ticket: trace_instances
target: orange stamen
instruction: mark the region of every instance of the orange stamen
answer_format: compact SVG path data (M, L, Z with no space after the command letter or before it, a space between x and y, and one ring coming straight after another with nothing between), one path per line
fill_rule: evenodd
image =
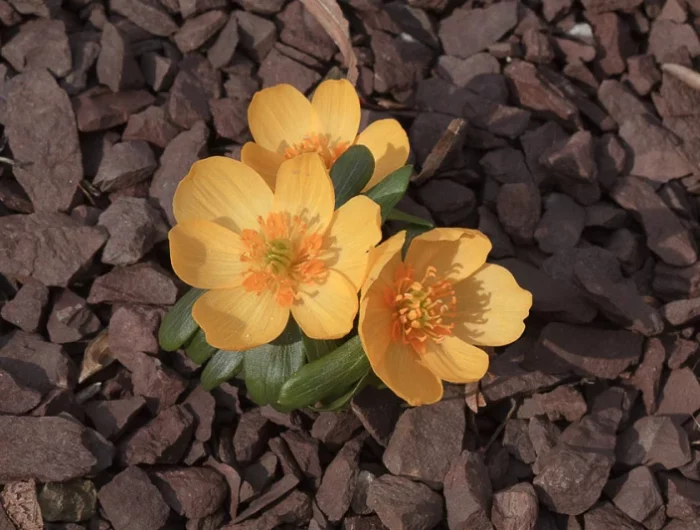
M299 295L300 286L314 284L322 281L327 272L325 263L319 256L322 250L323 237L319 234L310 232L308 225L300 216L293 216L286 212L269 213L266 219L258 218L259 230L243 229L240 236L247 250L241 256L241 261L250 264L250 268L245 272L243 286L247 291L261 293L268 289L274 292L276 300L282 307L291 307Z
M331 142L327 136L314 133L307 136L299 143L286 148L284 152L285 159L290 159L302 154L312 152L318 153L329 170L335 162L350 146L348 142Z
M454 324L448 321L455 316L456 306L456 298L453 284L449 280L438 277L436 267L428 267L422 280L416 282L414 269L402 264L397 271L393 286L388 288L385 293L385 301L393 311L392 332L392 340L410 345L419 354L424 353L428 339L440 344L448 336L452 335Z

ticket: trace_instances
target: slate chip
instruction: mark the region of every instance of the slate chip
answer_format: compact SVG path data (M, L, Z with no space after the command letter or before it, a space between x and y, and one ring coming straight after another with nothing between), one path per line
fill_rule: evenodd
M321 413L314 422L310 433L313 438L315 438L332 450L337 450L345 444L362 425L355 415L348 411L336 413Z
M494 493L493 499L492 516L492 521L496 530L527 529L533 530L538 519L539 509L537 495L532 485L528 483L521 483L507 489Z
M107 22L103 25L100 43L100 51L97 61L97 75L100 83L107 86L114 92L127 89L143 87L144 83L144 78L134 57L128 37L119 27Z
M397 423L383 457L384 464L391 473L405 476L431 484L441 484L453 459L461 453L465 427L465 406L458 400L451 400L408 410L402 414Z
M326 469L315 498L319 507L326 515L331 522L340 522L350 506L354 491L358 472L358 464L360 452L366 438L366 434L362 434L346 443Z
M259 456L271 435L271 423L261 415L259 410L255 409L245 413L241 416L233 436L233 446L236 460L238 464L243 465L250 464L253 460Z
M83 176L83 170L75 116L67 95L59 86L47 70L40 68L15 76L4 89L6 100L5 134L14 158L20 164L13 169L14 175L29 197L36 211L65 211L72 205L78 184ZM44 178L48 174L52 175L51 179Z
M41 482L59 482L99 472L109 467L112 463L114 452L113 446L93 430L85 427L72 418L58 417L0 416L0 481L4 483L20 480L34 479Z
M677 217L663 201L649 184L638 178L632 177L619 178L616 185L611 191L611 196L619 205L632 213L641 222L646 234L648 247L664 261L670 265L679 266L688 266L694 264L697 259L697 247L689 231L682 225Z
M467 528L488 528L490 524L491 506L493 492L488 470L480 454L464 450L458 457L453 459L444 480L444 493L448 525L450 529Z
M661 473L659 479L665 496L668 500L666 511L667 517L680 519L686 521L697 521L700 516L700 485L697 481L693 481L673 473Z
M694 323L700 316L700 298L692 298L694 299L678 300L670 302L662 307L662 313L665 319L673 326L681 326Z
M2 55L11 65L14 69L20 72L47 69L58 78L66 76L70 72L72 65L71 52L65 24L62 20L35 19L22 24L18 33L10 40L3 45Z
M657 399L666 353L664 345L660 339L656 338L651 338L647 342L644 348L643 360L635 371L633 376L630 381L633 386L642 392L642 398L647 414L653 414L657 407Z
M214 514L224 502L227 491L227 485L223 476L213 469L205 467L198 468L184 467L157 471L152 474L153 483L159 489L164 500L174 511L190 519L199 519Z
M442 497L423 484L415 482L403 477L385 475L376 479L370 486L368 497L368 504L376 512L383 524L392 529L401 530L417 530L422 529L429 530L438 525L444 514Z
M211 64L216 68L221 68L226 66L232 62L239 40L239 35L238 24L235 13L231 13L229 17L226 21L214 42L207 51L207 57Z
M266 19L251 13L239 10L234 12L238 23L239 35L239 45L254 59L260 62L265 58L272 48L277 38L277 31L274 23Z
M289 84L293 86L303 93L306 93L321 80L321 76L315 71L292 59L273 48L266 56L262 63L258 73L265 88L284 83Z
M134 465L125 469L99 490L98 497L102 508L115 530L159 530L166 522L170 514L170 509L157 488L153 485L144 471Z
M693 416L700 408L700 383L694 371L689 367L673 370L670 374L660 393L658 407L656 411L656 415L663 415L672 416L681 421L689 416Z
M102 252L101 262L108 264L122 266L135 264L145 256L155 245L166 238L167 227L159 211L149 205L147 199L123 197L114 201L99 217L98 225L106 228L110 236Z
M643 526L629 519L613 505L609 503L601 503L583 515L583 518L586 529L597 530L601 530L609 528L616 528L622 530L643 530Z
M171 140L177 136L180 130L176 125L171 122L164 108L156 106L151 106L140 112L133 114L129 117L126 127L122 135L122 140L130 140L135 141L142 140L161 148L165 148Z
M49 298L49 292L48 288L39 282L30 280L21 287L13 299L4 304L0 311L0 315L5 320L15 325L24 331L30 333L37 331L42 321Z
M110 319L109 326L108 344L111 351L121 360L129 364L120 354L138 352L157 354L159 350L157 335L163 314L162 310L146 306L134 305L121 305L115 309Z
M105 303L138 303L154 305L170 305L175 302L177 295L177 287L172 277L158 266L148 262L144 262L121 268L116 268L108 273L97 278L91 287L87 302L92 304Z
M132 427L136 418L146 405L146 401L139 396L129 398L103 401L91 401L83 405L84 410L94 425L96 430L107 439L111 440L118 439L121 435Z
M111 9L127 18L137 26L156 36L166 37L177 31L178 27L159 2L152 0L113 0L110 5Z
M188 18L173 38L179 49L184 54L191 52L199 48L211 38L226 24L228 17L225 11L219 10L211 10L191 18Z
M445 52L449 55L463 58L467 58L495 43L517 25L517 2L502 2L483 9L474 9L462 8L456 10L441 22L439 30L439 36Z
M305 53L317 58L322 61L328 61L333 57L337 50L336 46L331 38L316 19L300 1L293 0L278 14L277 18L281 22L282 28L280 35L280 41Z
M4 414L19 415L27 413L41 402L42 394L36 390L26 387L15 380L10 372L0 369L0 394L3 398L0 402L0 413Z
M161 361L156 358L141 352L134 352L131 348L119 349L115 348L114 353L121 364L125 365L132 373L132 381L135 394L145 397L150 410L154 412L162 411L175 404L180 396L187 388L187 381L173 370L163 365ZM191 416L188 408L187 413Z
M550 421L557 421L564 419L569 422L575 422L581 419L587 411L587 405L581 393L573 387L568 385L562 385L547 393L536 393L531 397L525 399L519 408L517 414L519 418L529 419L537 416L546 415Z
M87 91L76 98L72 100L79 131L84 132L92 132L107 129L127 122L130 115L149 106L155 101L155 97L146 90L135 90L113 93L108 90L96 90L94 91Z
M665 505L664 501L658 484L652 472L645 465L634 468L627 473L609 482L605 488L605 492L616 506L629 517L638 522L642 523Z
M100 320L88 306L87 301L70 290L64 289L55 297L46 327L50 338L52 342L60 344L76 342L98 332L102 327Z
M191 440L194 430L194 419L187 409L181 405L176 405L162 411L150 422L136 430L133 434L123 441L119 448L121 459L126 465L151 464L176 464L183 458Z
M535 231L541 215L541 200L539 192L533 183L515 183L502 185L497 197L497 209L498 217L504 229L516 244L527 244L533 241Z
M584 209L567 196L559 194L550 194L545 201L545 211L535 231L534 236L541 250L545 252L552 253L565 249L575 247L578 242L585 225L585 213Z
M278 459L273 452L266 452L255 462L246 467L242 473L243 482L240 489L240 502L247 502L256 497L268 486L274 481L278 463Z
M391 435L401 413L401 399L387 389L380 390L372 386L368 386L354 398L351 403L352 410L375 441L384 447L388 445Z
M616 450L618 461L629 466L644 465L653 469L674 469L684 465L691 460L691 453L687 433L668 416L647 416L640 419L621 433Z

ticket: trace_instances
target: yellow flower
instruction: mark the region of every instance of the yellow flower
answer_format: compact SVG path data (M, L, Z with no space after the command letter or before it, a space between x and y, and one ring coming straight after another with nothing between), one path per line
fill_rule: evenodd
M503 267L485 263L492 244L480 231L457 228L438 228L417 237L411 242L404 262L400 256L405 240L405 231L396 235L371 252L368 278L363 287L360 304L359 333L362 343L375 373L397 395L412 405L430 404L439 401L443 394L442 380L455 383L473 382L481 379L488 369L489 357L479 346L501 346L516 340L524 330L524 321L532 304L532 294L519 287L512 275Z
M359 99L353 86L346 80L327 80L318 86L311 101L291 85L283 84L264 89L255 94L248 109L248 119L251 132L255 141L244 144L240 159L261 174L273 188L277 169L283 161L308 152L315 152L319 154L329 169L338 157L353 144L365 145L372 153L375 159L375 170L365 190L369 189L395 170L405 165L409 152L409 144L407 136L400 124L394 119L383 119L372 123L358 136L361 112Z
M305 154L280 165L274 194L259 174L242 163L225 157L212 157L196 162L176 190L173 205L177 225L169 232L172 265L177 275L189 285L208 290L193 306L193 318L205 332L207 340L213 347L229 350L244 350L266 343L278 337L287 324L290 312L308 337L322 339L340 338L351 330L358 307L358 291L366 276L369 250L381 240L380 208L365 196L356 196L334 212L334 191L327 171L317 154Z

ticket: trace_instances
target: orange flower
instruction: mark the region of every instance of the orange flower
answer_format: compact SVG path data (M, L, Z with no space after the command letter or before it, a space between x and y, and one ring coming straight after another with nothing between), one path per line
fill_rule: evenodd
M291 313L307 336L319 339L339 338L350 332L358 307L358 291L366 275L369 250L381 240L380 206L364 196L355 197L334 212L335 197L331 180L320 158L315 154L304 154L280 165L274 194L260 175L242 163L226 157L211 157L195 163L176 190L173 206L177 224L169 233L172 266L177 274L188 285L209 290L194 303L193 318L204 331L209 344L220 349L243 350L267 343L281 334Z
M409 152L409 144L407 136L400 124L394 119L383 119L372 123L358 136L361 112L359 99L353 86L346 80L329 80L321 83L315 91L311 101L291 85L283 84L264 89L255 94L248 109L248 119L251 132L255 141L244 144L240 159L261 174L273 188L277 169L283 161L308 152L315 152L320 155L328 169L347 148L354 144L366 145L375 157L375 170L365 190L371 188L389 174L405 165Z
M404 262L400 256L405 240L405 231L397 234L371 252L369 276L363 287L360 304L359 333L364 349L377 376L400 397L413 406L438 402L443 396L442 380L455 383L477 382L487 372L489 357L479 346L501 346L516 340L524 330L524 321L532 304L532 294L519 287L511 273L502 267L485 263L492 244L480 231L457 228L438 228L417 237L409 245Z

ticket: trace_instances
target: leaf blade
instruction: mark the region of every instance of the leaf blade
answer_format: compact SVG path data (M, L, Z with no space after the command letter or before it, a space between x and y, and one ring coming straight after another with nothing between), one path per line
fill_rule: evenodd
M178 350L181 347L192 337L199 327L192 317L192 307L198 298L206 292L205 290L193 288L176 302L174 306L168 312L163 318L159 330L159 343L162 349L170 352Z
M334 164L330 171L330 175L335 192L336 199L335 208L337 209L349 200L359 194L371 178L375 167L375 162L372 153L366 146L360 145L354 145L345 151Z
M407 190L413 169L412 165L406 165L390 174L376 185L364 194L381 206L381 211L382 221L385 221L396 205L405 194Z
M204 368L200 378L200 384L204 390L210 391L218 386L234 377L243 368L244 352L223 350L218 350Z

